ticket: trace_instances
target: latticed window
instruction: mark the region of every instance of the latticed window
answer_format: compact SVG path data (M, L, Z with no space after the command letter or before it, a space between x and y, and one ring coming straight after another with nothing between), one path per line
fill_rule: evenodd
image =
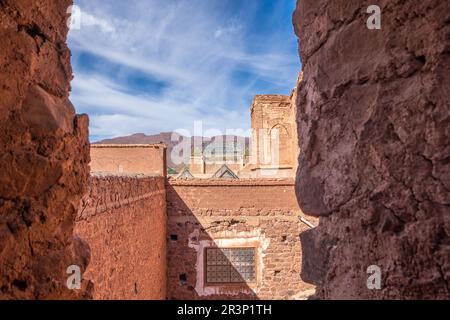
M205 271L206 283L212 284L219 283L242 283L253 282L256 280L255 259L255 248L206 248L206 269Z

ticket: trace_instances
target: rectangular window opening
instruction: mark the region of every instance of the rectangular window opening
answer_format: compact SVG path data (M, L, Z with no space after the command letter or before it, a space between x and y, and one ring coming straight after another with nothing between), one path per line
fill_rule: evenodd
M255 248L205 248L205 282L208 284L227 284L252 283L256 281L256 252Z

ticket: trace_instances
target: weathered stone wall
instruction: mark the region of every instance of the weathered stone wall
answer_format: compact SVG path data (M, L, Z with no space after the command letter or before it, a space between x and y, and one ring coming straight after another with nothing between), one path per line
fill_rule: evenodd
M91 261L84 277L95 284L94 299L166 299L166 220L165 179L162 177L93 175L90 180L89 192L83 199L83 205L78 215L75 232L87 240L91 249Z
M88 176L89 151L88 142L88 120L86 116L77 117L73 107L68 98L72 76L70 64L70 52L65 43L68 30L66 23L68 17L66 11L72 0L43 0L39 1L17 0L1 0L0 8L0 169L0 299L64 299L88 297L87 282L83 283L82 291L70 291L66 288L67 268L75 263L84 269L89 259L88 249L82 239L73 237L73 229L77 210Z
M164 176L167 174L166 161L166 146L162 144L148 145L125 145L117 144L113 145L97 144L93 144L90 151L91 159L90 167L92 172L96 173L100 172L112 174L140 174Z
M321 217L315 244L325 270L323 278L318 281L318 296L325 299L348 298L449 299L450 263L450 110L449 82L450 74L450 5L449 1L429 0L393 1L300 0L294 16L294 25L300 40L300 49L304 75L298 91L298 117L301 152L297 186L298 199L305 213ZM376 4L381 7L381 30L369 30L366 26L368 5ZM367 269L371 264L381 267L381 290L368 290L366 283L368 276ZM314 255L304 259L315 259Z
M304 298L314 293L314 287L303 282L300 276L302 261L300 234L311 228L298 220L302 214L296 201L293 179L279 180L170 180L167 186L168 244L168 299L297 299ZM255 284L209 286L204 284L203 249L214 246L223 247L256 247L258 252L257 267L257 280ZM310 222L316 222L312 217Z

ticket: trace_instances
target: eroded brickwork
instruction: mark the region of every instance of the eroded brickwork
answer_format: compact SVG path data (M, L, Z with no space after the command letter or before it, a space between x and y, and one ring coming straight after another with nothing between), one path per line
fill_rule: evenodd
M91 261L84 277L92 281L95 286L94 299L166 299L166 218L165 181L164 177L122 176L94 175L90 180L90 186L88 194L83 198L83 204L78 216L75 232L88 241L91 251Z
M90 151L91 159L90 167L92 173L105 173L118 175L119 174L139 174L165 176L167 172L166 163L166 146L162 144L146 145L125 145L117 144L113 145L101 144L93 144Z
M297 157L299 152L296 134L297 130L295 117L296 113L296 106L292 99L292 96L274 95L259 95L254 98L251 108L252 148L252 160L251 173L248 173L253 177L259 177L263 176L270 177L294 177L297 166Z
M75 263L84 269L89 259L89 252L82 239L72 237L76 214L88 177L89 152L88 143L88 120L86 116L77 117L74 109L68 98L72 76L70 64L70 52L66 45L67 25L67 9L72 0L43 0L39 1L17 0L2 0L0 6L0 169L0 299L67 299L88 297L90 289L85 281L80 291L69 291L66 286L67 268Z
M296 201L293 180L226 180L171 180L167 186L168 244L168 299L302 299L314 293L314 287L302 281L300 276L302 263L300 235L311 228L299 221L299 216L303 216ZM202 255L204 249L211 246L226 247L256 247L258 252L257 265L257 283L239 285L205 285L204 280L204 265ZM310 218L311 222L316 223L314 219Z
M324 268L323 276L318 282L318 296L325 299L343 298L448 299L450 278L450 114L449 110L450 64L450 5L449 1L429 0L395 1L300 0L294 18L294 24L299 37L304 76L299 88L297 103L301 152L297 188L298 199L305 213L322 217L315 241L317 249L306 259L315 260ZM381 11L381 30L369 30L365 24L368 18L367 9L371 4L379 4ZM367 285L367 269L371 264L381 267L381 290L368 290Z

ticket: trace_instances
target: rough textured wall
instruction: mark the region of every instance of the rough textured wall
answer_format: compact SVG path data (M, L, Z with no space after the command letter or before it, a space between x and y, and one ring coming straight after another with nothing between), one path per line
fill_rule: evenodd
M91 261L84 277L95 284L94 299L166 299L166 218L165 181L164 177L108 176L96 175L90 178L89 192L83 199L83 204L78 216L75 232L84 238L88 242L91 249Z
M208 178L212 177L223 165L227 165L233 172L237 172L243 168L245 159L241 156L236 156L229 155L225 156L210 156L206 157L198 156L192 156L190 160L189 170L194 176L204 178L202 177Z
M78 205L84 190L84 185L88 177L89 150L88 143L88 120L86 116L77 117L73 107L68 98L72 73L70 65L70 52L65 43L68 30L66 23L67 17L66 11L72 0L55 1L1 0L0 8L0 169L0 299L60 299L88 297L86 281L81 291L70 291L66 288L67 268L74 263L84 268L89 260L89 251L82 239L73 237L73 229Z
M387 298L408 299L449 298L450 264L450 143L449 79L450 75L450 5L448 1L431 0L389 1L308 0L298 2L293 24L299 37L304 76L298 92L298 116L301 151L297 188L298 199L305 213L321 217L316 244L326 271L319 284L319 296L326 299L341 298ZM365 24L370 15L365 12L370 4L378 4L381 8L381 30L369 30ZM368 290L366 284L368 276L366 270L369 265L378 265L381 269L381 290Z
M314 287L302 281L300 274L302 263L300 240L300 234L311 228L298 220L301 215L295 196L293 179L281 180L268 180L171 180L167 186L168 244L168 299L297 299L304 298L314 293ZM204 284L204 271L202 255L205 247L257 247L258 254L257 265L257 284L212 286ZM317 223L312 217L311 222Z
M140 174L166 176L167 172L166 163L166 146L161 144L149 145L123 145L117 144L113 145L93 144L90 151L91 159L90 167L92 172L101 172L113 174Z
M276 95L256 95L252 103L251 110L252 144L252 163L253 177L273 175L271 176L275 178L282 176L285 177L294 177L298 153L297 143L295 143L296 137L295 109L290 96Z

